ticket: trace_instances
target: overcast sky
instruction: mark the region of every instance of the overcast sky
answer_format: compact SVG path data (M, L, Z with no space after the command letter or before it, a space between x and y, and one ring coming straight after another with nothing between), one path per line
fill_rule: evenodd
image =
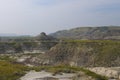
M0 33L10 33L25 34L36 35L40 33L41 32L51 33L56 31L58 30L67 29L75 27L86 26L95 26L114 25L120 25L120 0L0 0Z

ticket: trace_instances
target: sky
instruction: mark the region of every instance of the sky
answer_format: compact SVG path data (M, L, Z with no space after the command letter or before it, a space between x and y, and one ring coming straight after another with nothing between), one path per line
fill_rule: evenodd
M13 33L25 35L36 35L42 32L51 33L55 32L59 30L68 29L76 27L96 26L104 26L115 25L120 26L120 0L0 0L0 33Z

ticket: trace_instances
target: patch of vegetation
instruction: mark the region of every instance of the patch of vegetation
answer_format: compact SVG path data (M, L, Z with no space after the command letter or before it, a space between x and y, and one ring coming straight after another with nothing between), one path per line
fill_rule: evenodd
M27 70L28 72L29 68L23 65L17 64L13 64L9 62L5 61L0 61L0 79L3 80L17 80L18 79L26 73Z
M17 59L13 58L8 54L4 55L5 54L1 55L0 56L0 61L6 61L11 62L15 62L16 60Z
M104 76L99 75L86 69L81 68L81 72L82 70L86 75L91 76L97 80L108 80L108 78Z

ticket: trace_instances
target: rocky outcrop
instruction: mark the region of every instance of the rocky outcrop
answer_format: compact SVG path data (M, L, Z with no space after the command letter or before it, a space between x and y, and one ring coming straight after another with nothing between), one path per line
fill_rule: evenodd
M47 33L43 32L41 33L37 36L34 38L38 41L57 41L57 39L51 36L45 34Z

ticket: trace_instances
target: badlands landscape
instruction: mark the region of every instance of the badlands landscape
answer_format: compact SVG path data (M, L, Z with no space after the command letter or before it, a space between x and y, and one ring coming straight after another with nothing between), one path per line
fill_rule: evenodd
M106 26L108 27L96 27L80 28L76 28L65 31L60 31L47 35L47 34L43 32L36 36L12 37L1 37L0 42L0 79L3 80L120 80L120 43L119 39L120 35L120 27L112 27Z

